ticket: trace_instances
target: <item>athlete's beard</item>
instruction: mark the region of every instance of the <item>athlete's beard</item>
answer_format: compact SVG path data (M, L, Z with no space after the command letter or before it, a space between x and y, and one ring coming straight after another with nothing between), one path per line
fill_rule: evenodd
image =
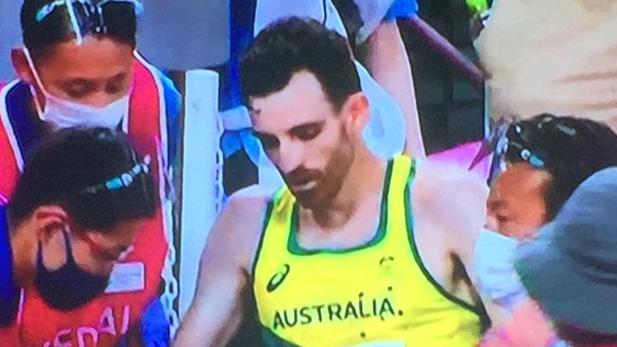
M285 181L291 186L312 181L316 182L315 186L309 190L296 192L292 191L297 200L304 208L313 209L322 209L327 208L338 194L349 172L354 155L353 145L345 138L338 147L337 146L330 159L323 170L312 170L301 167L295 170L285 177Z

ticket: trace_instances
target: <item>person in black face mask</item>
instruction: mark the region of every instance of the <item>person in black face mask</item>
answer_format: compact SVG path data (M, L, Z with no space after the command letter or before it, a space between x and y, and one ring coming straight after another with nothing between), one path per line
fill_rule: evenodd
M143 222L155 214L157 197L149 167L149 156L141 159L123 135L113 130L96 128L87 130L75 129L62 130L50 136L29 157L9 203L7 198L0 196L0 332L15 323L20 289L34 287L50 307L62 310L79 308L106 290L114 264L130 253L132 245Z

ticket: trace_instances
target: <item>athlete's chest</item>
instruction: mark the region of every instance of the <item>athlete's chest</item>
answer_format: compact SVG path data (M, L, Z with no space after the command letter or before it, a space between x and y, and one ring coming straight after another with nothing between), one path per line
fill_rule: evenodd
M271 261L269 266L262 266L254 283L261 321L277 334L295 336L298 341L310 341L307 335L316 334L322 337L331 337L337 330L349 334L365 335L385 331L394 332L407 321L412 311L417 311L410 300L409 294L414 288L414 282L409 280L415 277L410 256L391 247L387 247L388 241L383 244L370 245L344 251L322 252L298 254L275 261Z
M338 250L353 249L369 242L376 237L379 231L381 219L380 200L378 196L371 197L360 203L353 213L349 216L342 219L336 226L320 225L320 217L313 214L298 212L293 232L297 234L293 236L297 241L300 247L305 249L320 250Z
M301 248L309 250L339 250L343 251L347 249L353 249L369 242L376 237L378 231L378 218L373 219L358 223L358 222L340 228L325 230L318 228L300 228L294 237Z

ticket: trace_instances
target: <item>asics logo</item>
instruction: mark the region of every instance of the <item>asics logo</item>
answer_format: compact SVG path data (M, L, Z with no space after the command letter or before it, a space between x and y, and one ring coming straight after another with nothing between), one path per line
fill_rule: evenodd
M266 287L267 292L270 293L276 290L283 282L286 278L290 271L290 267L288 264L284 264L282 268L272 276Z

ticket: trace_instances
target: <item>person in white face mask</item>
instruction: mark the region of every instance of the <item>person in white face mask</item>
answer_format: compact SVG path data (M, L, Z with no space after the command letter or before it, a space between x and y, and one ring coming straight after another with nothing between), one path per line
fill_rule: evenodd
M22 9L22 23L25 47L13 50L12 59L18 76L30 85L36 112L40 118L51 130L79 126L116 128L129 112L129 98L133 81L133 66L135 42L135 19L127 21L125 25L120 24L117 19L112 19L113 14L121 14L121 6L135 15L141 10L141 3L133 0L97 1L75 0L71 1L26 1ZM63 25L57 23L58 17L63 11L66 18ZM74 36L74 42L66 42L65 36ZM27 18L31 12L35 18Z
M49 92L44 85L31 56L28 50L24 49L24 54L35 82L32 87L33 95L38 96L33 99L37 113L42 121L46 123L53 130L80 126L93 127L116 128L126 116L129 110L129 100L130 90L125 90L126 94L103 106L96 106L78 102L56 96ZM41 93L41 98L36 92ZM38 99L43 98L43 103Z
M503 155L506 169L493 183L487 203L487 217L486 228L477 238L474 253L474 268L477 285L482 295L489 298L510 317L502 327L496 327L489 332L481 346L520 346L531 347L558 346L559 342L539 309L529 298L514 268L514 251L519 244L535 238L541 226L553 219L561 207L581 182L594 173L604 168L617 165L617 136L609 127L594 121L570 117L560 117L544 114L511 125L506 135L507 140Z
M536 230L546 222L546 204L544 196L550 177L549 173L543 170L538 170L529 165L519 163L512 165L500 176L496 180L492 186L487 204L487 210L488 216L485 230L481 232L476 243L476 268L480 290L499 305L511 311L514 305L525 297L523 289L513 268L511 254L520 241L532 237Z
M23 0L21 19L23 46L14 48L11 55L18 79L0 88L0 195L10 198L17 178L21 173L25 156L47 135L65 128L86 128L101 127L124 131L142 154L151 157L155 182L160 192L171 191L162 177L175 160L177 123L180 101L179 94L169 79L139 56L136 50L136 28L142 5L139 0ZM148 233L138 233L133 252L118 266L110 282L121 284L106 289L106 293L85 306L69 312L61 312L45 306L36 291L25 290L19 329L22 345L43 346L57 341L80 346L84 338L79 331L97 332L92 338L101 346L115 346L129 343L128 336L139 330L141 340L147 345L165 345L169 339L169 323L158 298L164 261L168 253L167 228L172 228L170 204L164 202L165 194L160 194L158 213L144 225ZM134 283L113 281L120 278L134 278ZM110 316L123 318L108 322ZM99 328L105 321L109 328Z

